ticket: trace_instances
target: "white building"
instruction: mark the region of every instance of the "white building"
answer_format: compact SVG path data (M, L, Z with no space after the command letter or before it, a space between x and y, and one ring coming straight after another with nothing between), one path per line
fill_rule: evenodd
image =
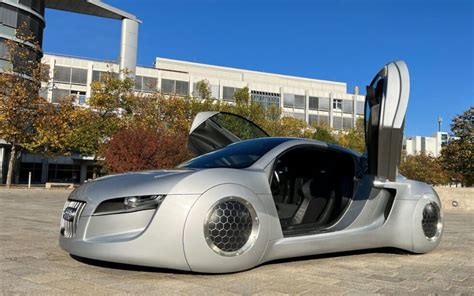
M416 136L406 137L404 141L404 145L407 155L414 155L423 153L429 155L436 157L440 156L441 150L444 145L448 143L449 139L450 139L448 133L444 132L435 132L432 137L420 136Z
M318 123L327 125L336 129L345 130L353 127L357 118L363 115L364 101L364 96L348 93L346 83L290 76L225 67L215 66L161 58L156 58L154 67L136 67L135 78L135 90L139 92L150 92L158 90L166 94L175 94L183 96L198 96L195 90L197 82L204 80L208 80L213 98L232 102L234 91L248 86L252 101L258 102L266 106L275 104L281 107L285 115L304 120L310 124ZM99 80L106 71L119 73L119 65L111 62L49 54L45 54L42 61L50 66L52 81L48 89L44 89L43 96L55 103L59 98L72 94L77 95L79 103L86 104L86 98L91 95L90 83Z

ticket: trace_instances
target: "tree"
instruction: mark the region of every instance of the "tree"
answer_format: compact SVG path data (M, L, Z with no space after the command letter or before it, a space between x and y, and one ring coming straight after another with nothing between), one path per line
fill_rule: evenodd
M196 83L197 92L198 94L198 98L199 98L203 100L211 100L213 99L212 94L209 83L207 80L201 80Z
M185 146L186 142L186 138L181 135L177 135L165 130L157 130L144 127L130 127L122 130L113 135L110 140L101 147L101 154L104 159L104 166L111 172L116 173L141 170L153 169L172 168L186 160L191 156L187 151Z
M438 160L438 159L430 155L422 154L412 155L407 156L401 161L400 166L400 173L406 177L415 180L431 184L432 185L438 185L447 184L449 179L446 173L443 169Z
M11 67L3 69L0 73L0 137L6 141L11 145L11 150L8 167L6 186L10 187L12 182L13 172L18 151L21 149L33 150L42 144L33 140L35 133L35 126L38 120L42 118L39 111L47 104L47 101L39 96L39 90L42 82L47 80L46 67L40 63L38 55L40 48L38 43L33 35L29 33L22 27L17 29L16 37L17 41L6 40L8 61L11 61Z
M340 145L347 148L363 153L365 150L365 139L364 122L363 118L358 118L355 127L347 132L342 134L339 139Z
M448 171L452 181L462 183L463 186L472 186L474 183L474 107L471 107L461 114L454 117L451 126L451 131L456 138L450 141L441 151L440 160L444 168Z
M248 105L250 102L250 94L248 86L235 91L233 96L235 101L237 105Z
M136 97L132 92L134 83L132 79L128 76L126 70L122 73L124 78L123 80L113 73L109 72L102 77L101 81L96 81L91 84L92 95L88 100L90 108L82 112L80 119L77 123L75 133L71 135L70 140L72 144L81 154L94 156L94 160L97 160L99 150L102 144L106 142L110 137L124 126L128 117L133 116L133 107L136 102ZM97 174L96 167L93 175Z
M76 105L74 97L70 96L59 99L59 104L44 104L42 109L38 110L41 119L36 121L34 128L34 136L31 142L33 146L41 147L41 149L35 149L37 153L48 156L61 155L66 155L79 149L73 140L77 131L77 127L90 118L85 118L86 110Z
M328 143L335 144L339 144L337 138L332 134L331 129L331 128L325 125L317 125L319 126L315 126L316 130L312 136L313 139L322 141Z

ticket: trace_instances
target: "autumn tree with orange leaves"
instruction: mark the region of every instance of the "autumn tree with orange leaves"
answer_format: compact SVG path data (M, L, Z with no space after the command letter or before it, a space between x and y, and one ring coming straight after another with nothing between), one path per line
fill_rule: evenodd
M22 27L17 30L16 37L17 41L8 40L5 42L7 47L7 57L10 62L10 66L0 70L0 139L3 139L11 145L11 151L8 164L8 170L6 182L7 187L11 186L13 175L13 171L19 150L23 149L30 150L41 148L41 143L35 140L35 126L44 113L47 105L47 101L39 96L39 90L42 82L47 79L47 70L45 66L41 64L38 55L40 51L39 45L35 38Z

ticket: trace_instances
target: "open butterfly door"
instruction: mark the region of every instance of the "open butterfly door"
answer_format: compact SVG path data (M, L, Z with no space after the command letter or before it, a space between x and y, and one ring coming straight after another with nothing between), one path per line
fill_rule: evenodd
M364 119L368 162L368 173L375 176L392 181L395 181L399 164L402 146L405 117L409 98L409 90L410 86L408 69L406 65L403 61L395 61L384 66L378 73L367 88Z
M232 143L255 138L270 137L266 132L253 122L238 115L226 112L201 112L196 115L192 124L188 138L188 149L199 155L207 153L224 147Z

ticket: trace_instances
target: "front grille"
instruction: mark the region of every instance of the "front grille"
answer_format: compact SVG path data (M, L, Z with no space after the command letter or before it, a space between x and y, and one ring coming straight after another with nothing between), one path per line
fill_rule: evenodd
M71 238L75 235L79 218L86 204L85 202L73 200L67 200L62 213L61 221L60 234L67 238Z

